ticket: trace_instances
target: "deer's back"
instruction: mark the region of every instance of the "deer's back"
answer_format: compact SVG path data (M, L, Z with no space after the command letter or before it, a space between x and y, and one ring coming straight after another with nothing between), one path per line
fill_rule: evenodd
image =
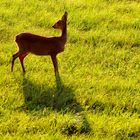
M54 53L56 53L56 54L63 51L64 49L64 44L60 37L49 37L49 38L33 34L29 33L22 33L16 36L16 40L15 40L17 43L19 47L22 51L30 52L38 55L50 55Z

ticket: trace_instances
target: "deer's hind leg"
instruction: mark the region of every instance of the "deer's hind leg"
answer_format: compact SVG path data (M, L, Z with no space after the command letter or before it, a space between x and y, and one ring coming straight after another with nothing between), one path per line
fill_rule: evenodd
M19 56L20 61L23 71L23 73L25 73L25 69L23 61L24 61L24 58L28 55L27 51L26 53L23 53L23 54Z
M19 58L20 53L19 52L15 53L12 57L12 62L11 71L13 71L14 63L15 60L18 56Z

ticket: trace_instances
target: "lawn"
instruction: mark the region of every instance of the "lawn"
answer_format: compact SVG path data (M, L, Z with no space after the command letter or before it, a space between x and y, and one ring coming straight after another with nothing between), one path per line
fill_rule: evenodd
M139 0L76 0L60 0L1 0L0 3L0 139L5 140L18 140L22 139L33 140L98 140L127 140L140 139L140 49L140 4ZM15 42L15 36L21 32L29 32L44 36L59 36L61 32L52 28L52 25L61 18L66 10L68 13L68 21L67 25L68 35L68 39L65 47L65 51L57 56L59 63L59 67L60 77L55 77L50 56L40 56L29 54L25 59L26 74L24 76L18 58L15 62L14 71L11 73L11 63L12 55L16 52L18 48Z

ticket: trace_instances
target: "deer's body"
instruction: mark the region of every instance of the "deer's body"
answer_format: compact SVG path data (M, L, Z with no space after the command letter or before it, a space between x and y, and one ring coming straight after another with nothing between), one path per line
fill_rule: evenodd
M38 55L50 55L54 66L55 76L58 72L58 70L57 57L56 59L57 54L64 51L64 47L67 39L67 28L66 24L67 18L67 13L66 11L61 20L54 24L53 28L60 29L62 30L62 35L59 37L45 37L29 33L21 33L16 36L16 40L15 40L19 48L19 51L13 55L11 71L13 71L14 62L17 57L19 57L22 67L24 73L25 71L25 70L23 62L24 58L30 53L32 53Z
M64 38L60 37L49 37L49 38L29 33L22 33L16 36L16 42L18 45L20 50L31 53L38 55L46 55L57 54L63 51L64 51L64 46L66 42L67 41L62 39Z

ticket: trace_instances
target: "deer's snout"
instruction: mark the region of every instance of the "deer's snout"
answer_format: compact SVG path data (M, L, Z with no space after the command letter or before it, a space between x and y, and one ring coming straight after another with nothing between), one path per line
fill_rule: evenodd
M53 25L52 28L55 28L55 25Z

